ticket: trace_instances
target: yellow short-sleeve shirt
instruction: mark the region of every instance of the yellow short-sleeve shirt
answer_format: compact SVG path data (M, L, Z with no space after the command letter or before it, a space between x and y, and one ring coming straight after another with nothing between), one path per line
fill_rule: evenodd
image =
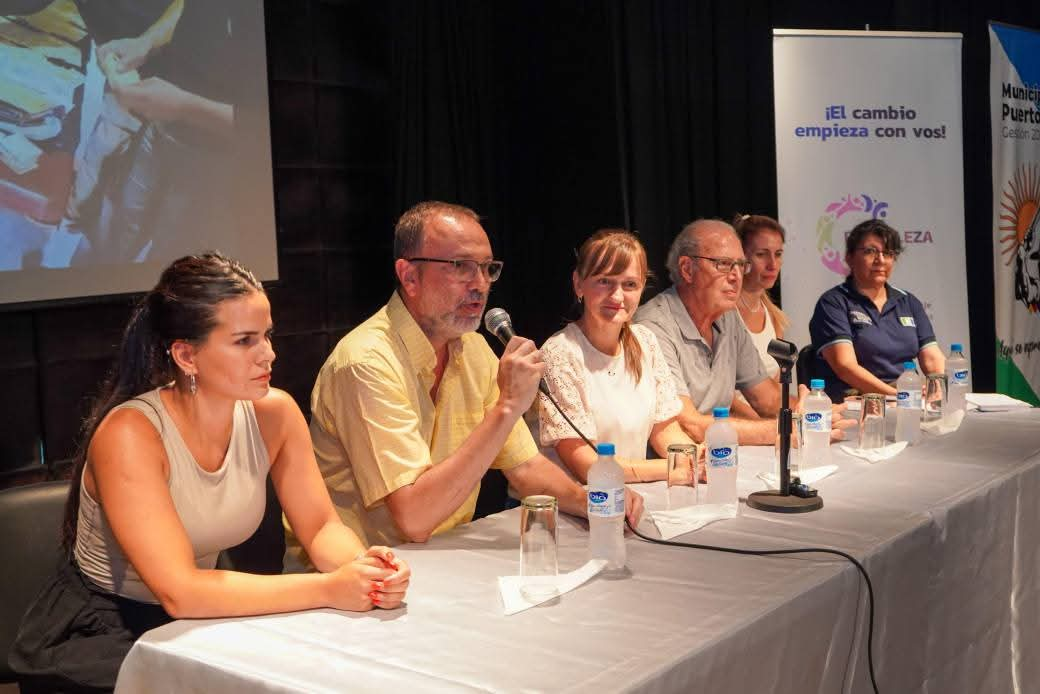
M428 468L441 462L459 447L499 398L497 379L498 360L481 334L468 333L448 344L449 356L434 402L428 393L433 384L436 356L432 346L395 291L385 307L341 339L321 369L312 392L310 429L317 461L339 515L366 544L396 545L406 541L397 527L384 500L392 492L411 483ZM538 451L525 421L519 419L491 467L507 470L534 457ZM472 519L479 490L479 482L462 505L439 525L434 532L442 532ZM287 527L287 555L302 561L302 548Z

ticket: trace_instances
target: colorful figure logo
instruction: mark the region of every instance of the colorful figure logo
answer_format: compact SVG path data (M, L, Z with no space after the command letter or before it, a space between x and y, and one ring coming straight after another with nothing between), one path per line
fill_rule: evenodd
M999 230L1002 256L1007 256L1005 266L1015 263L1015 299L1021 301L1031 313L1040 313L1040 167L1036 164L1023 164L1005 186L1001 199L1001 212Z
M863 193L857 196L847 195L839 201L832 202L826 206L824 215L819 218L816 229L816 245L821 257L822 264L837 275L846 276L849 271L844 262L844 238L834 239L835 224L846 214L855 213L869 214L874 219L884 219L887 215L888 203L879 201ZM854 225L849 224L849 230Z

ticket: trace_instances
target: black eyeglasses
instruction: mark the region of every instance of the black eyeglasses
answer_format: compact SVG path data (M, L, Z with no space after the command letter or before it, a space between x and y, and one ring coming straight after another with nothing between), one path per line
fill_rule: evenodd
M874 247L861 247L855 250L860 251L866 258L872 261L880 254L883 259L888 260L894 260L899 257L900 252L895 250L885 250Z
M695 255L688 255L687 257L707 260L712 261L717 271L723 274L729 274L735 267L739 269L740 274L747 274L750 270L751 264L747 259L742 260L729 258L720 258Z
M471 259L448 259L417 257L404 259L410 262L429 262L447 264L452 266L451 273L455 279L461 282L469 282L476 278L478 271L484 274L490 282L495 282L500 276L504 265L503 261L493 260L482 263Z

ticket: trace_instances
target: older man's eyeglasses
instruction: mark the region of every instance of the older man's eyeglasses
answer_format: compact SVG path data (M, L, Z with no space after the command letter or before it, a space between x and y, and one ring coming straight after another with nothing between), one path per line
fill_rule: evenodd
M716 270L723 274L728 274L736 267L739 274L746 274L750 271L751 263L745 259L720 258L695 255L691 255L687 257L702 259L710 261L714 264Z
M426 262L447 264L451 266L449 271L455 280L462 282L469 282L476 278L478 271L487 277L489 282L494 282L500 277L504 265L503 261L494 260L483 262L467 259L448 259L417 257L404 259L410 262Z
M893 250L882 249L875 247L861 247L856 250L862 253L864 257L871 261L875 260L879 255L885 260L893 261L899 256L899 251Z

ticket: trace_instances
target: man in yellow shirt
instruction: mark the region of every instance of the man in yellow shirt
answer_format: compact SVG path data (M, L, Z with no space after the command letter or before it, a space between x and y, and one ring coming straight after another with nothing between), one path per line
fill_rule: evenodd
M539 452L522 416L534 399L544 367L541 355L532 341L514 336L499 362L478 329L491 285L501 273L502 263L493 259L490 244L476 214L467 208L440 202L423 202L404 213L395 227L395 269L399 286L386 306L342 339L322 367L312 393L311 433L319 466L341 518L367 543L393 545L411 541L421 541L472 519L482 476L490 466L500 469L520 495L549 494L558 498L561 511L585 517L585 491ZM642 511L642 498L629 492L628 516L636 523ZM287 563L304 558L292 534L287 539Z

